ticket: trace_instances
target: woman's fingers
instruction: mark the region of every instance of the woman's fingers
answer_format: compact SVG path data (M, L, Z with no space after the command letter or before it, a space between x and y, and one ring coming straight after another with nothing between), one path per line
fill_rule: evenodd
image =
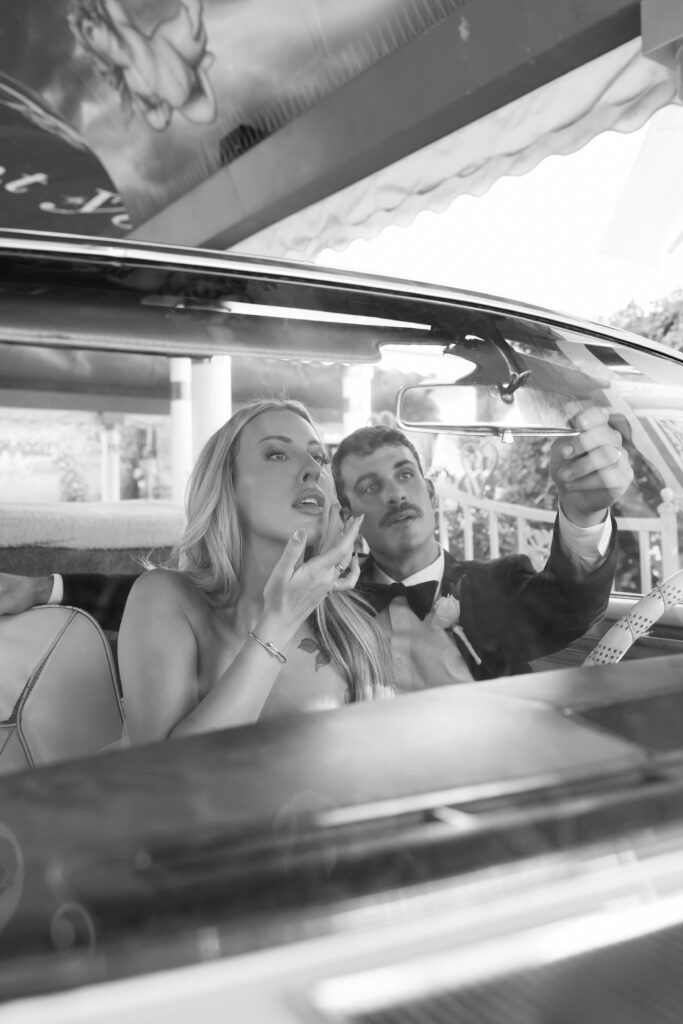
M354 550L354 546L363 521L363 516L353 518L343 525L343 536L318 556L322 565L333 567L338 563L345 567L349 565Z
M346 525L342 537L320 554L303 562L306 535L304 530L297 530L289 540L264 589L265 604L281 618L295 627L309 615L326 595L333 591L345 591L354 587L360 572L358 561L354 556L354 545L362 523L362 516Z
M362 524L362 517L357 517L344 526L343 536L321 553L309 559L292 579L292 583L302 583L309 598L317 604L328 593L334 589L339 590L351 589L359 576L355 570L350 574L356 539Z
M280 558L276 564L271 575L271 579L276 578L284 580L289 580L301 565L305 551L306 532L304 528L298 528L289 539Z
M360 573L360 564L357 556L354 552L349 565L343 576L339 576L332 586L333 592L342 592L354 589L358 580Z
M318 553L323 554L333 545L338 542L343 533L343 525L340 513L340 507L338 503L334 503L330 507L326 526L324 534L319 546Z
M264 605L267 612L276 615L282 624L294 630L305 620L331 588L331 584L324 579L319 566L316 570L315 564L318 560L319 555L304 563L306 543L306 531L300 528L289 539L264 588Z

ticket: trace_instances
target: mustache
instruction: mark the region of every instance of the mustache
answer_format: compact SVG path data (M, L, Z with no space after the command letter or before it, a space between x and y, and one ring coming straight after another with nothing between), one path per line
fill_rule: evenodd
M387 511L382 517L379 522L379 527L384 528L391 525L396 521L398 517L409 511L414 512L416 517L422 517L423 513L419 507L411 503L404 503L397 508Z

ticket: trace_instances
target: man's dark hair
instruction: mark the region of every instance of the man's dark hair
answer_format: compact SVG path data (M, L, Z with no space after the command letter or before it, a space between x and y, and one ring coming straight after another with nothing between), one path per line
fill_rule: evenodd
M343 439L332 457L331 467L338 498L342 506L346 506L350 503L345 492L341 471L344 459L352 455L366 456L371 454L379 448L387 445L396 447L403 446L410 450L423 477L424 473L418 452L413 444L402 431L396 428L378 424L359 428Z

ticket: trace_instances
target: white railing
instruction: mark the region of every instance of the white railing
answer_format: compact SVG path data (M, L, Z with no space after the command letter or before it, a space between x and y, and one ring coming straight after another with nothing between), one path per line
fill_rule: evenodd
M480 497L461 490L447 481L437 480L435 484L437 496L437 519L440 538L448 538L447 512L460 507L462 511L462 557L466 560L474 558L474 513L485 514L488 520L488 536L491 558L500 557L500 518L514 520L516 531L515 552L527 554L537 569L543 565L549 553L551 541L551 527L555 519L555 511L522 506L516 504ZM661 548L661 570L664 580L680 568L678 545L677 510L672 491L665 487L662 491L662 502L658 507L658 517L617 517L618 530L635 534L638 546L641 592L648 592L654 585L652 558L652 536L659 536Z

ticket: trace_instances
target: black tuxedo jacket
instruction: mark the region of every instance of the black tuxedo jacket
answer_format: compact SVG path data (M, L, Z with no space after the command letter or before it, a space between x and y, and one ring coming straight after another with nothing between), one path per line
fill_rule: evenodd
M608 603L615 571L617 554L616 527L614 521L610 548L605 560L588 575L577 574L571 562L561 548L556 521L549 560L541 571L535 571L527 555L512 555L488 561L457 561L447 550L440 594L456 596L460 603L460 624L479 661L474 658L467 646L453 633L454 640L475 679L486 679L530 671L529 661L563 648L583 634L604 611ZM358 588L359 592L372 578L374 563L371 555L362 564Z
M616 567L616 525L613 521L612 542L606 559L590 575L578 576L560 545L558 527L556 522L550 556L543 570L536 572L527 556L512 555L489 561L459 562L446 550L441 594L454 594L460 602L460 624L481 663L477 663L466 646L454 636L474 679L485 679L529 671L529 661L561 649L584 633L606 608ZM84 608L107 630L118 630L128 594L136 577L92 574L64 575L64 603ZM358 591L372 578L373 561L370 555L362 565Z

